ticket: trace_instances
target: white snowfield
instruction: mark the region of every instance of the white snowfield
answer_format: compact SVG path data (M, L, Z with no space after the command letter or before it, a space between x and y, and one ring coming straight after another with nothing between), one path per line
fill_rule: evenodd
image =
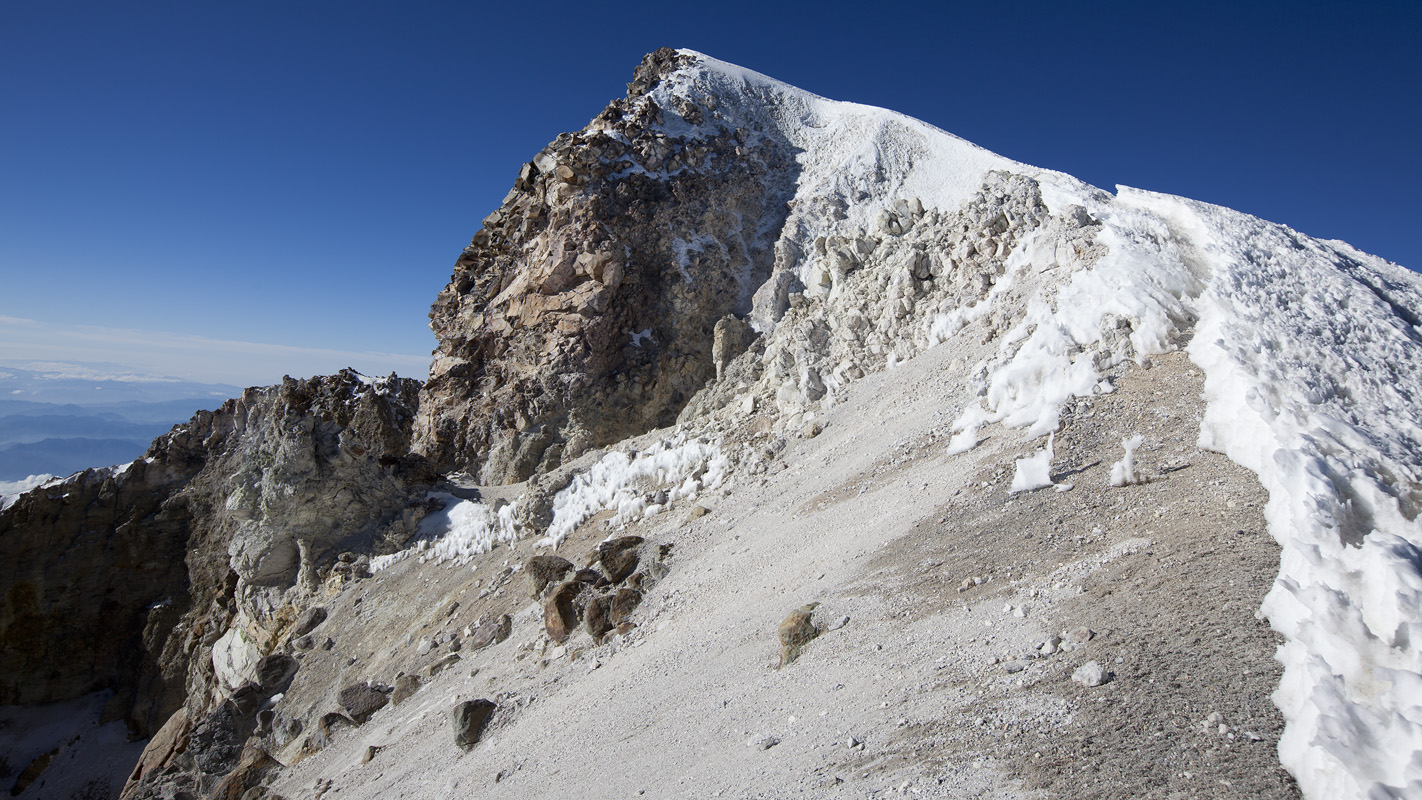
M1130 351L1116 357L1143 360L1188 340L1188 354L1206 374L1208 410L1200 441L1255 472L1271 495L1267 511L1271 535L1284 547L1280 575L1262 610L1288 643L1279 651L1286 673L1274 698L1288 721L1279 756L1309 798L1422 797L1422 527L1417 520L1422 494L1422 281L1412 272L1338 242L1325 242L1227 208L1121 187L1115 197L1062 174L1017 164L899 113L821 98L744 69L684 50L698 60L654 89L663 110L677 107L671 97L716 98L726 118L742 117L746 128L776 131L802 151L796 199L842 198L850 225L868 228L877 213L908 197L941 209L954 209L975 192L990 169L1014 172L1036 179L1054 215L1078 204L1105 225L1097 240L1109 245L1108 255L1033 302L989 372L983 405L962 415L956 446L971 441L976 426L996 422L1050 434L1064 400L1103 389L1092 359L1074 357L1099 344L1107 314L1131 319ZM1030 235L1008 262L1019 271L1050 257L1051 243L1034 243ZM953 320L936 319L934 339L951 341ZM786 228L805 251L818 231ZM668 114L669 134L685 125ZM800 281L813 288L806 263Z
M917 120L885 110L828 100L689 50L697 63L665 78L649 96L663 109L666 134L695 137L709 125L731 125L788 141L800 152L795 204L828 202L844 210L841 218L794 215L781 234L799 253L812 253L815 237L874 228L883 214L915 205L951 211L975 195L990 170L1020 174L1035 180L1052 215L1065 216L1077 205L1102 226L1094 239L1106 252L1089 265L1060 249L1041 226L1027 233L1006 258L1006 272L980 302L927 316L916 336L927 346L950 344L966 322L981 318L1012 283L1040 286L993 358L983 365L981 402L959 414L949 452L972 450L981 426L1001 423L1043 437L1040 454L1017 462L1014 491L1050 487L1051 435L1066 400L1112 390L1099 370L1180 348L1205 372L1208 409L1199 442L1255 472L1269 493L1268 528L1283 550L1279 577L1261 610L1287 641L1278 654L1286 669L1274 699L1288 721L1279 756L1310 799L1422 797L1422 527L1416 520L1422 496L1422 281L1416 274L1339 242L1324 242L1230 209L1120 186L1115 196L1065 175L1012 162ZM669 499L686 499L725 480L728 467L714 444L685 437L633 458L614 452L556 496L554 521L542 543L553 546L596 511L612 508L621 521L658 511L644 502L646 486L662 487ZM495 517L470 514L478 551L511 534ZM717 122L694 125L676 115L679 98L716 111ZM793 265L807 294L835 291L813 277L814 258ZM1130 458L1140 439L1125 441L1120 483L1135 482ZM1109 338L1107 329L1118 319L1130 320L1129 334ZM1055 269L1051 281L1034 276Z

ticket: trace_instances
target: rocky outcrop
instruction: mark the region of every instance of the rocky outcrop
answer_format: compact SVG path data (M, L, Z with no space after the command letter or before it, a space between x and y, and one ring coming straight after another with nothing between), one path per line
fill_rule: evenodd
M373 381L349 372L247 391L214 412L203 412L156 440L143 458L125 466L85 472L25 495L0 515L0 562L10 565L0 576L0 704L32 704L70 698L105 687L118 691L110 715L125 717L136 734L150 736L188 699L192 719L206 719L214 704L243 684L288 680L292 663L262 659L278 632L293 622L343 550L389 550L411 534L424 508L416 490L429 482L422 459L409 457L411 424L419 383L395 378ZM220 643L230 673L224 686L213 663L213 651Z
M722 116L715 95L694 99L657 90L690 57L665 48L648 56L637 69L626 98L614 101L581 132L562 135L523 167L503 205L484 220L431 309L431 327L439 341L416 427L416 448L443 470L465 469L487 484L516 483L590 449L668 424L741 342L739 329L723 325L722 348L712 353L719 319L750 312L753 294L772 271L774 241L787 213L796 169L794 148L773 131L738 127L739 120Z

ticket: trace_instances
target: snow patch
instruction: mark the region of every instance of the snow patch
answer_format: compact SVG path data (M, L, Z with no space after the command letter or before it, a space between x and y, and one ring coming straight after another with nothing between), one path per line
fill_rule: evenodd
M55 476L48 474L40 474L38 475L31 475L24 479L16 481L0 481L0 511L7 509L15 503L22 494L45 485L55 480Z
M1045 449L1033 456L1016 460L1016 470L1010 488L1011 493L1036 490L1053 486L1050 476L1051 462L1054 456L1054 434L1049 439Z
M1124 452L1124 457L1112 465L1109 480L1110 487L1120 487L1142 483L1136 473L1134 467L1134 453L1144 442L1143 436L1137 435L1121 441Z
M575 477L553 500L554 517L545 537L538 542L538 546L557 547L579 525L601 511L614 510L609 526L616 527L661 513L670 503L695 497L703 490L720 486L729 469L729 462L717 446L694 439L685 441L667 439L642 452L634 454L615 451L607 454L586 472Z

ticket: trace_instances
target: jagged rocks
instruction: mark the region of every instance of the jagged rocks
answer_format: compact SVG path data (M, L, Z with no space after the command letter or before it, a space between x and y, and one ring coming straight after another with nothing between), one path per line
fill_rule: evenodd
M467 751L472 748L480 739L489 719L497 708L495 703L486 699L477 699L458 703L451 711L449 715L454 734L455 745Z
M363 683L349 686L341 690L337 701L355 723L362 724L372 715L389 702L389 696L392 690L388 687Z
M778 636L780 643L780 659L777 670L795 661L799 656L804 645L818 636L821 630L812 623L812 613L819 603L810 603L792 612L778 627Z
M222 684L211 671L212 648L243 613L256 650L241 654L245 665L268 653L288 593L312 589L338 548L378 547L409 536L423 511L423 489L430 477L421 459L409 457L410 429L419 383L401 379L371 380L348 371L337 375L248 390L214 412L202 412L153 442L145 457L122 468L92 470L27 494L0 514L0 561L12 565L0 577L0 703L25 704L65 699L106 687L118 688L128 704L125 716L138 735L151 735L192 693L195 716L252 675Z
M792 147L777 130L746 130L695 99L663 97L659 84L689 57L670 51L651 56L639 67L627 99L612 102L584 131L560 136L520 171L513 191L473 237L431 310L431 327L440 342L420 407L416 448L443 469L465 468L486 484L512 483L552 469L589 449L671 423L692 395L716 374L714 331L719 319L750 312L753 292L771 273L773 243L784 217L798 167ZM693 129L674 133L660 123L677 117ZM723 336L722 359L737 348Z

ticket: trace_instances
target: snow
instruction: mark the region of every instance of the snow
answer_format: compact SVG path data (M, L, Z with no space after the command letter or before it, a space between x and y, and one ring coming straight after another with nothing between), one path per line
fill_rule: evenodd
M1050 476L1051 462L1054 456L1053 437L1050 437L1044 450L1035 455L1015 461L1016 470L1010 488L1011 493L1036 490L1053 486Z
M0 512L8 508L16 502L21 494L44 485L49 482L55 480L55 476L46 474L31 475L24 479L16 481L0 481Z
M726 476L730 464L717 446L694 439L682 441L670 437L639 453L610 452L556 495L553 502L554 518L539 546L556 547L579 525L601 511L610 510L614 512L607 525L615 527L660 513L671 503L694 498L703 490L719 486ZM665 494L665 499L657 502L658 494Z
M1199 441L1254 471L1271 495L1266 511L1271 535L1283 546L1280 574L1262 609L1287 642L1279 653L1286 672L1275 697L1288 722L1279 755L1309 798L1422 796L1422 648L1422 537L1422 318L1422 281L1413 273L1341 243L1321 241L1229 209L1122 187L1116 197L1063 175L1015 163L913 119L881 109L831 101L700 54L683 50L698 61L659 84L653 93L664 109L676 108L672 96L719 99L714 120L781 137L798 150L797 196L847 199L848 222L808 220L796 236L811 240L836 225L872 230L875 216L905 197L950 210L969 198L988 170L1007 170L1035 178L1053 214L1078 204L1103 225L1095 240L1106 253L1089 268L1029 234L1008 259L1008 282L1029 274L1070 275L1041 287L987 366L982 400L960 411L949 453L976 448L983 426L997 423L1043 436L1057 429L1067 401L1112 391L1104 371L1128 361L1147 368L1151 357L1183 346L1205 375L1208 408ZM998 287L986 300L934 317L925 333L938 344L997 309ZM580 488L571 495L562 520L585 519L592 508L637 504ZM1049 485L1049 450L1017 462L1014 489ZM1131 438L1112 475L1127 484L1137 478ZM668 112L665 127L673 135L696 135L699 129ZM806 258L796 265L803 285L816 285ZM605 467L627 471L631 462Z
M465 500L448 493L431 493L430 498L444 503L441 509L428 515L420 522L414 547L393 554L372 558L370 570L376 572L410 556L418 556L421 562L466 564L476 555L491 551L497 544L507 544L518 539L514 518L517 502L494 508L477 500Z
M1114 487L1120 487L1137 484L1141 481L1134 468L1134 452L1145 442L1141 434L1122 440L1121 444L1124 450L1124 458L1112 464L1109 481L1110 485Z

